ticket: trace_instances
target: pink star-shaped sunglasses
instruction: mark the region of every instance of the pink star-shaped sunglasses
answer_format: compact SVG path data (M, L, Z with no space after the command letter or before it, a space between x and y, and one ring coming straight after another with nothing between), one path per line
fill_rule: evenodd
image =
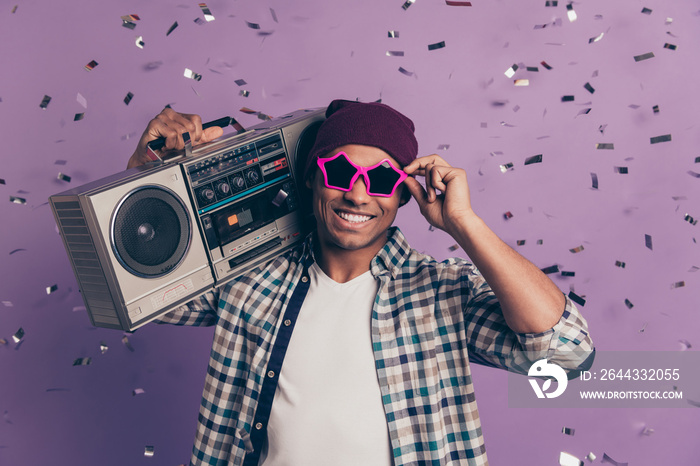
M319 157L317 163L323 174L326 187L347 192L351 190L356 180L362 175L366 186L367 195L374 196L389 197L393 196L397 188L408 176L405 172L395 166L389 159L385 159L370 167L365 167L357 165L350 160L346 153L341 151L331 157L325 158Z

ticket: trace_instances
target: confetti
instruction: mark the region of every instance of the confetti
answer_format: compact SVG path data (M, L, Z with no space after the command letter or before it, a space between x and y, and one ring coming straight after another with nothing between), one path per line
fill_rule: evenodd
M85 115L85 112L81 112L83 113L79 113L75 114L74 119L74 121L79 121L83 119Z
M654 56L653 52L650 52L645 54L634 56L635 63L636 62L637 62L649 59L654 57Z
M11 202L16 204L25 205L27 201L26 200L25 198L18 197L14 196L10 196L10 200Z
M607 124L603 124L605 125L600 125L598 131L602 134L604 134L605 130L607 126Z
M591 462L594 462L597 457L591 452L585 457Z
M682 339L678 341L680 342L683 347L683 350L687 350L692 348L692 346L690 342L686 340Z
M75 366L83 366L90 365L91 363L91 358L89 357L85 358L79 358L75 359L72 365Z
M242 79L238 79L233 82L239 86L239 87L247 84L247 82L246 81Z
M467 1L466 1L446 0L446 4L449 6L463 6L470 7L472 6L471 2Z
M24 329L20 327L15 333L12 337L13 341L17 344L18 343L24 338L25 334L25 333Z
M592 109L593 108L587 108L580 110L577 114L577 116L584 115L588 114Z
M206 24L206 22L200 18L198 17L194 19L194 22L200 26Z
M98 64L95 60L92 60L84 67L86 71L90 71L95 68Z
M652 10L648 8L644 7L641 12L641 13L649 15L652 13Z
M211 12L207 6L206 3L199 3L199 7L200 7L203 13L204 17L207 22L213 21L215 19Z
M660 106L656 105L652 107L653 111L654 114L658 114L660 111L659 107Z
M566 452L560 452L559 463L560 466L582 466L584 463L574 456Z
M524 87L529 86L529 79L517 79L515 80L514 81L514 85L517 87Z
M12 255L18 252L26 251L26 249L18 248L20 249L16 249L10 252L9 255Z
M568 250L572 253L578 253L584 250L584 246L582 245L579 246L575 248L570 249Z
M650 142L651 144L655 144L663 142L668 142L672 140L672 138L671 134L665 134L667 135L663 135L655 137L650 138Z
M388 38L399 38L399 31L390 30L389 32L388 30Z
M46 292L48 294L46 295L51 294L56 291L57 291L58 287L55 283L54 285L51 286L46 288Z
M545 2L545 7L554 7L558 6L558 2L557 0L553 0L551 1L549 0Z
M540 245L544 244L543 243L543 241L544 240L541 239L537 240L537 244Z
M19 5L16 5L12 8L11 13L14 14L15 14L17 10L18 6Z
M437 149L440 150L448 150L450 148L450 144L440 144Z
M121 16L121 19L124 21L139 21L140 19L140 17L136 14L131 14L129 15Z
M513 163L508 163L500 165L500 171L503 173L507 173L505 172L510 171L514 170L514 166Z
M5 185L6 183L7 182L3 179L0 179L0 184Z
M103 341L101 341L100 344L100 348L101 354L105 354L108 350L109 349L107 344Z
M623 174L628 174L628 167L621 167L615 166L614 168L614 172L616 173Z
M563 427L562 429L562 433L565 433L563 434L568 435L573 436L575 432L575 429L566 427Z
M543 155L539 154L526 158L524 165L528 165L532 164L541 163Z
M503 214L504 219L507 220L513 217L513 214L509 211L508 211Z
M76 99L76 100L83 108L87 108L87 102L86 98L79 93L78 92Z
M584 86L584 88L590 92L592 95L595 91L595 90L591 85L591 84L587 82Z
M387 51L386 54L388 56L398 57L402 57L404 56L404 52L402 51Z
M522 246L526 244L526 240L517 240L516 243L518 246Z
M277 23L279 22L275 11L274 9L270 8L270 10L271 16L274 22Z
M141 388L137 388L132 391L132 396L140 395L141 394L145 394L145 390Z
M684 220L688 222L692 225L697 225L698 221L699 220L695 220L693 217L686 213L684 219Z
M59 171L57 178L58 179L66 182L70 182L71 181L71 177L60 172Z
M582 306L584 306L586 301L585 299L579 296L572 291L570 291L568 295L569 298L574 302Z
M249 91L245 90L241 90L238 94L244 97L249 97L250 93Z
M14 307L12 302L10 301L2 301L3 306L8 307Z
M604 453L602 458L601 463L605 463L607 462L612 464L615 466L628 466L628 463L626 463L618 462L614 460L609 456L605 453Z
M416 1L414 0L406 0L406 2L402 5L402 9L405 10L406 10Z
M671 289L677 289L675 288L685 287L685 282L683 281L678 281L680 282L676 282L671 285Z
M128 336L124 335L121 340L124 345L129 351L133 352L135 351L133 347L129 341Z
M616 266L620 268L624 268L626 267L626 263L621 261L617 261L616 259L615 264Z
M143 49L145 44L142 36L140 36L135 39L135 44L138 48Z
M40 108L44 109L45 110L50 102L51 101L51 97L45 94L40 104Z
M196 81L201 81L202 75L198 74L187 68L186 68L184 72L184 76L190 79L192 79Z
M166 37L170 35L178 26L178 22L176 20L170 27L166 33Z
M573 277L575 276L575 272L571 271L561 271L561 276L568 277Z
M449 247L448 246L448 250L452 252L458 249L459 249L459 245L457 244L455 244L453 245Z
M625 299L625 305L629 308L627 309L632 309L634 305L633 305L629 299Z
M3 346L7 345L7 340L6 340L2 338L0 338L0 345L4 345Z
M647 427L645 426L641 432L641 435L647 436L651 436L655 431L653 428Z
M558 265L553 265L540 270L545 274L550 274L557 273L559 272L559 268Z
M570 3L566 5L567 11L567 16L570 22L576 21L577 17L576 13L573 8L573 5L574 4Z
M399 67L399 72L407 76L414 76L415 74L416 73L407 70L402 67Z
M145 446L144 456L149 457L153 457L154 455L154 446Z
M561 101L564 102L571 102L575 100L575 97L572 95L565 95L561 97Z
M541 65L548 70L552 70L553 68L544 61L543 61L539 63L541 64Z
M260 26L259 24L246 21L245 21L247 25L249 28L258 30L262 28Z
M596 145L596 149L599 150L614 150L614 144L612 143L597 143Z
M665 43L664 46L664 48L671 50L677 50L677 46L673 44L667 43Z
M503 73L509 78L512 78L517 70L518 69L518 65L516 64L514 64Z
M439 49L444 48L446 47L445 41L442 41L437 43L431 44L428 45L428 50L430 51Z
M127 105L129 105L130 102L134 96L135 95L131 92L128 92L123 101Z
M598 182L598 178L596 173L591 172L590 175L591 175L592 183L592 189L598 189L599 187Z
M604 34L602 31L599 35L589 39L588 43L590 44L591 43L597 42L601 40L603 38Z
M652 239L653 238L649 235L645 234L645 244L648 249L653 250Z
M688 169L687 173L692 176L696 178L700 178L700 173L697 173L693 171L689 170Z

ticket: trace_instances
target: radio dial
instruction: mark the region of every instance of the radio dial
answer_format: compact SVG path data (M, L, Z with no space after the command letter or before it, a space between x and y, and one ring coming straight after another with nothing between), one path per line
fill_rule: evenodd
M239 175L235 175L235 176L231 178L231 184L234 190L239 191L245 189L245 182L243 178Z
M246 175L250 183L253 184L257 183L259 180L259 174L256 172L258 171L250 170Z
M204 201L210 201L214 199L215 195L214 191L209 188L205 188L207 189L202 190L200 195Z
M223 182L218 183L216 187L217 191L222 195L225 196L229 195L229 194L231 190L230 186L225 181L221 181Z

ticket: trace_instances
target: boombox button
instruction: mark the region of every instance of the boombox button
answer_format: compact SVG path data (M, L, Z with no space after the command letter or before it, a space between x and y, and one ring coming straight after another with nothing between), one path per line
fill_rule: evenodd
M128 313L130 317L134 317L139 315L142 314L142 311L140 307L136 307L138 308L128 311Z

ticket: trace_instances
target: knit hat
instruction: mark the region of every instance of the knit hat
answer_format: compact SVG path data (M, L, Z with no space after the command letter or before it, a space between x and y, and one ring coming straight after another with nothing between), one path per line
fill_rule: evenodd
M415 128L413 122L401 113L382 103L365 103L343 100L333 100L326 110L326 119L320 127L314 144L306 161L304 172L304 180L314 173L317 158L324 156L332 150L347 144L357 144L377 147L385 151L403 167L417 158L418 146L414 133Z

